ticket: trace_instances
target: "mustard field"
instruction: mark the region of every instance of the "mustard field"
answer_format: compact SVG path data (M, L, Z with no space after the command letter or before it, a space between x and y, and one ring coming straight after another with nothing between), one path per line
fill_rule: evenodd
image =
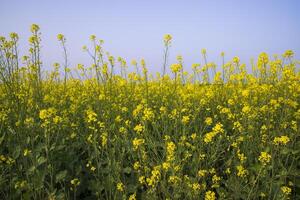
M225 53L219 55L224 64L218 65L209 61L205 49L198 53L202 63L196 63L191 66L184 65L182 56L178 56L176 63L168 64L168 55L171 50L172 36L166 34L163 40L164 48L164 59L161 73L151 74L144 59L127 63L122 57L115 58L103 49L103 41L98 39L93 34L90 38L91 44L82 48L90 57L94 65L88 66L81 65L69 66L67 40L63 34L57 35L58 42L61 46L62 62L56 63L47 70L40 58L42 49L41 33L38 25L33 24L31 28L32 35L29 39L29 51L27 55L19 55L18 43L19 37L15 32L6 37L0 37L0 199L127 199L131 200L140 199L162 199L166 200L199 199L209 200L222 199L300 199L300 77L299 64L292 50L283 51L283 55L269 55L263 52L247 66L237 57L227 59Z

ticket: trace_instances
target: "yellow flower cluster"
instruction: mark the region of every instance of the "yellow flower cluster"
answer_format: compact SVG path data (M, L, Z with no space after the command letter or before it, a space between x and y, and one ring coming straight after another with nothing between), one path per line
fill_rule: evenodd
M168 142L167 145L167 161L170 162L168 161L173 161L174 159L174 152L176 148L176 145L172 142Z
M237 167L236 165L237 172L237 176L242 177L243 178L247 176L248 172L249 171L245 169L242 165L238 165Z
M76 188L76 187L80 185L80 182L78 178L75 178L70 181L70 182L72 186Z
M98 121L97 120L97 114L93 111L89 109L89 110L86 111L87 117L87 122L90 123Z
M286 145L290 140L288 136L281 136L279 137L275 137L273 141L275 145Z
M170 67L172 72L175 73L181 72L180 71L182 68L181 64L179 64L175 63L177 64L172 64Z
M213 127L211 132L205 134L204 138L204 142L207 143L208 143L212 142L213 138L219 134L220 133L224 133L223 125L220 123L218 123Z
M139 124L134 127L134 131L138 133L142 133L144 129L143 125Z
M151 108L146 108L144 111L144 113L143 120L148 121L154 120L152 119L155 117L154 113Z
M139 147L140 146L145 143L145 140L143 139L134 138L132 142L134 150L137 150Z
M120 182L118 183L117 184L117 189L118 191L123 192L124 190L124 184Z
M282 185L281 190L283 193L283 194L288 195L290 195L291 191L292 191L290 187L284 186L283 187Z
M211 117L207 117L205 120L205 124L209 126L213 123L213 121Z
M205 194L205 200L215 200L216 198L215 192L211 191L207 191Z
M150 177L146 179L146 181L149 187L155 187L158 182L159 182L161 175L160 170L160 166L156 166L151 172L151 176Z
M198 171L198 175L199 177L203 177L208 173L207 170L204 170L202 169Z
M180 183L181 179L177 176L170 176L168 180L169 183L173 185L176 185Z
M271 155L266 152L261 152L261 153L258 159L264 166L268 164L270 161L272 157L271 156Z
M167 35L164 35L164 40L165 44L169 44L171 42L172 38L173 37L169 34L165 34Z

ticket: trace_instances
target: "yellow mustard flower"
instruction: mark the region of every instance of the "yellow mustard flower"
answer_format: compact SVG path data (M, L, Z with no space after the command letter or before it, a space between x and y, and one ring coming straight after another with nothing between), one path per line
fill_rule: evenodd
M121 192L123 192L125 187L124 188L124 184L122 182L118 182L120 183L117 183L117 190Z
M208 190L205 194L205 200L215 200L216 198L215 192L209 190L209 192Z
M282 186L281 189L282 193L286 195L290 195L292 190L291 189L291 188L286 186Z
M290 141L289 137L284 135L285 136L275 137L273 141L275 145L285 145Z
M270 161L272 157L271 156L271 155L266 152L261 152L261 153L258 159L263 165L267 165Z

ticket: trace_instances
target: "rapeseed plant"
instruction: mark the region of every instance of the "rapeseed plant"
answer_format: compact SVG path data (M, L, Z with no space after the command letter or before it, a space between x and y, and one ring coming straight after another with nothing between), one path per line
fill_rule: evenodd
M181 55L177 56L175 63L168 64L168 57L173 39L169 34L164 36L163 43L165 49L162 74L152 75L148 69L145 60L132 60L131 67L123 57L115 57L104 50L103 42L94 35L90 36L91 48L88 44L82 48L92 59L93 65L76 64L73 69L68 60L65 35L58 34L57 39L63 49L63 63L55 62L52 71L44 71L40 57L41 49L41 35L39 26L35 24L31 26L31 35L28 40L30 47L28 54L21 57L18 53L19 34L11 33L8 38L0 37L0 193L1 199L79 199L83 198L96 199L242 199L300 199L300 190L298 178L300 152L299 148L300 92L300 79L299 64L293 51L288 50L281 55L273 57L264 52L251 61L252 73L238 56L226 61L224 52L221 53L222 63L220 67L207 59L207 51L202 48L201 55L203 60L191 66L191 73L186 73L187 68ZM172 75L167 74L168 65Z

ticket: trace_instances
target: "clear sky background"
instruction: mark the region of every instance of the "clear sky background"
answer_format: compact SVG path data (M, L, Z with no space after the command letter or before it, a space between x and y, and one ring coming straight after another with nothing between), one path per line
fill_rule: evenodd
M163 34L170 33L173 37L169 60L169 64L176 62L176 55L183 55L185 67L189 68L192 63L202 63L201 56L201 48L207 48L208 60L221 64L220 52L225 51L227 61L234 56L239 56L244 63L249 63L250 58L255 57L261 52L266 52L270 54L281 54L288 49L293 49L298 59L300 54L300 0L292 0L193 0L180 1L172 0L93 0L53 0L49 1L35 0L0 0L0 35L8 36L9 32L17 32L20 36L20 52L25 53L28 49L27 41L30 34L30 24L35 23L40 25L42 33L42 58L46 69L50 69L53 62L63 62L62 51L56 39L57 33L62 33L66 36L71 68L80 63L89 65L91 62L87 54L82 51L82 45L89 45L89 35L94 34L105 41L104 48L115 56L120 56L126 59L128 63L133 59L145 58L147 64L152 72L161 70L163 59Z

